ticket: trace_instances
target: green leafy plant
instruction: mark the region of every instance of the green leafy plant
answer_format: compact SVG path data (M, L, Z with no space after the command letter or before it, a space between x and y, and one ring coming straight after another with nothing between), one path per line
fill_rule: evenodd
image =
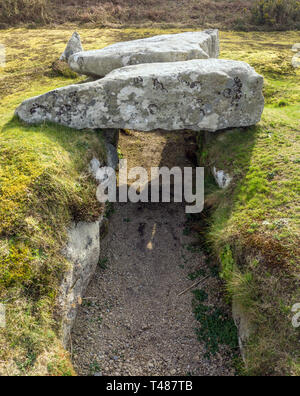
M107 268L108 260L109 259L105 257L105 258L100 259L98 264L99 266L102 270L106 270Z
M292 29L300 27L300 0L256 0L253 6L252 11L252 20L255 24L263 26L268 25L275 29L280 29L285 30L288 28Z
M206 299L206 295L200 291L196 291L194 302L194 312L196 320L200 323L200 327L196 329L197 336L200 342L204 342L207 350L206 356L215 355L219 350L220 345L226 345L230 348L232 352L237 352L238 348L238 340L237 329L232 318L227 315L222 309L209 307L203 304L202 301Z

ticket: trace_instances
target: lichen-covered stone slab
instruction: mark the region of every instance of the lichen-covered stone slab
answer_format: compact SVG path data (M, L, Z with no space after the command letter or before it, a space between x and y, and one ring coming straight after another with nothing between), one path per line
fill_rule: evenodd
M263 84L263 77L256 73L254 69L244 62L225 60L207 59L209 60L193 60L185 62L150 64L131 66L113 71L103 79L88 83L68 86L25 101L15 112L24 121L28 123L41 123L45 121L50 121L77 129L92 128L119 128L143 131L149 131L157 129L170 130L180 130L184 129L214 131L231 127L242 127L256 124L260 120L264 105L264 100L262 92Z
M118 43L99 50L87 51L80 52L74 55L69 58L69 64L72 69L78 73L86 75L99 76L103 77L114 70L125 66L132 65L150 63L169 62L184 61L196 59L218 58L219 54L219 43L218 30L208 30L201 32L189 32L178 34L172 34L156 36L150 38Z
M73 223L68 231L68 242L62 252L65 257L68 261L70 265L61 284L58 297L58 303L62 317L62 336L64 345L67 345L70 338L70 333L76 318L79 302L82 298L99 262L100 250L100 235L99 230L103 222L103 215L98 221L91 223L81 222L77 223Z

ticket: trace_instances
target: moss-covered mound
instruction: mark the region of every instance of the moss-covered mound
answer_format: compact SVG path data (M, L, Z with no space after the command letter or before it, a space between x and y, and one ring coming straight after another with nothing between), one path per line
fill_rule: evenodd
M77 131L53 125L30 126L22 124L19 120L13 117L15 107L25 98L59 86L68 84L70 80L60 77L56 77L51 74L51 62L45 66L46 61L42 58L40 68L34 69L35 56L25 62L9 47L6 68L0 69L1 83L5 89L1 93L0 126L0 301L6 308L6 329L0 329L0 374L5 375L16 375L20 374L35 375L68 375L74 373L67 353L62 348L59 335L60 325L56 318L56 298L64 272L68 265L61 252L67 239L67 228L73 220L95 220L103 210L96 198L96 186L88 171L88 165L93 156L104 158L104 147L101 135L91 131ZM24 48L24 59L29 55Z
M274 34L260 36L241 34L239 43L233 42L233 37L224 43L222 57L229 57L247 61L266 78L265 88L266 106L262 121L257 127L228 131L212 136L199 135L201 146L200 163L207 167L208 173L213 167L227 172L233 179L231 185L224 191L208 187L207 203L213 206L208 229L208 238L221 266L221 274L225 281L229 295L238 303L251 325L252 334L246 347L246 373L251 374L266 375L299 374L299 330L292 327L292 306L300 301L299 277L300 273L299 201L300 183L300 123L300 74L291 67L291 55L290 48L293 41L286 36L281 37ZM274 36L273 44L267 43ZM209 176L207 183L211 183Z

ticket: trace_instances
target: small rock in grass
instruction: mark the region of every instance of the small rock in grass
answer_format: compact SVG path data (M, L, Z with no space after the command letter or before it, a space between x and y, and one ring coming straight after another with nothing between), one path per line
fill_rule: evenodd
M213 167L213 175L219 187L223 189L228 187L230 184L232 180L232 177L224 171L222 170L217 170L216 167Z
M295 55L292 59L292 66L295 68L299 68L300 66L300 51L299 53Z
M97 173L98 169L102 166L101 165L100 161L96 158L94 157L90 162L90 171L95 178L96 178Z
M293 45L292 50L294 52L300 52L300 43L297 43Z

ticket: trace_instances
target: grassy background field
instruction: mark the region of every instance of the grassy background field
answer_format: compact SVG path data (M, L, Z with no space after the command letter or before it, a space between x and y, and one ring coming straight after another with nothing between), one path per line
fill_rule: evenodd
M30 29L20 28L0 31L0 43L6 47L7 61L5 67L0 69L0 192L0 298L8 307L8 325L6 330L0 330L0 374L27 374L72 375L73 371L68 357L59 341L57 324L54 320L56 294L66 263L59 252L66 239L66 228L73 218L92 219L101 211L94 199L95 185L86 174L87 164L93 155L103 156L101 138L94 131L79 132L52 125L29 127L13 118L15 108L25 99L57 87L81 81L82 77L70 78L57 74L51 66L61 53L72 33L71 29ZM300 95L299 72L291 67L291 45L300 41L298 32L274 33L221 32L221 58L245 60L265 77L266 108L260 126L230 133L207 144L201 154L201 162L209 167L214 164L234 175L234 183L228 191L222 192L213 188L207 199L212 208L207 231L213 252L219 258L229 295L240 302L250 316L255 328L255 334L249 343L247 355L248 373L269 375L280 374L299 374L299 332L291 326L291 306L299 300L299 217L296 210L299 203L299 168L300 158L299 143ZM125 29L79 29L85 49L101 48L114 42L150 36L157 34L183 31L178 29L129 28Z

